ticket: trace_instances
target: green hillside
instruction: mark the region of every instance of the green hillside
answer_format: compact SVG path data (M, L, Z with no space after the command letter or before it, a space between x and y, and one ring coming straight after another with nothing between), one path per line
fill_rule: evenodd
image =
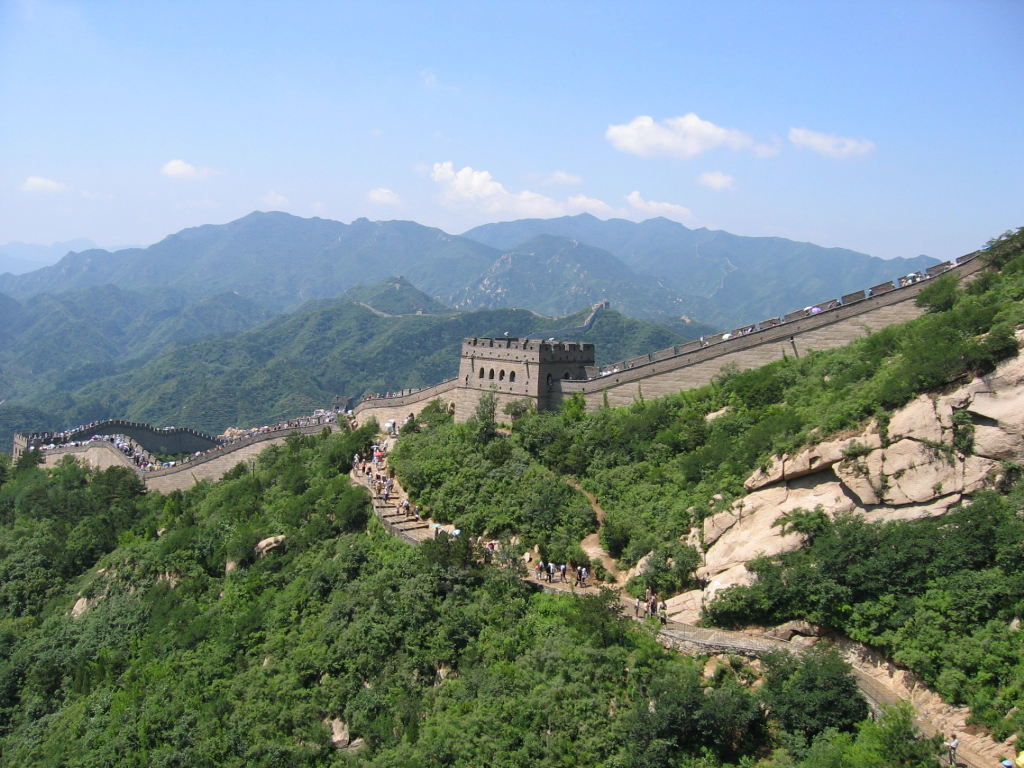
M370 286L359 285L349 289L334 301L341 303L348 301L358 302L384 313L394 315L421 314L438 314L451 313L453 309L421 291L402 276L388 278Z
M919 296L928 313L914 321L890 327L843 348L775 362L760 369L724 373L711 386L622 408L585 412L582 399L568 401L560 413L527 413L514 421L511 436L435 418L422 420L397 449L393 463L415 502L467 532L516 533L554 559L579 557L578 537L595 526L587 517L565 515L541 525L522 514L531 509L529 488L507 484L508 468L534 462L595 494L606 513L600 536L607 550L626 568L651 552L644 574L631 585L641 592L646 584L667 595L692 589L699 554L681 542L711 514L745 495L743 481L772 458L874 419L884 426L893 412L923 392L937 392L993 370L997 362L1019 353L1014 331L1024 326L1024 228L997 240L987 255L993 269L961 289L950 275L935 281ZM951 704L971 706L973 722L1001 740L1024 730L1024 635L1015 629L1024 615L1024 563L1019 554L1024 535L1024 470L1006 461L999 490L983 492L939 518L871 524L858 517L831 517L823 510L796 510L784 522L804 540L798 551L752 561L755 583L726 590L704 608L705 622L722 626L773 625L795 620L814 622L876 647L921 676ZM958 422L953 449L970 456L973 428L969 419Z
M539 335L582 325L590 310L559 318L544 317L524 310L504 309L430 315L383 316L356 302L317 300L289 315L282 315L249 330L187 344L173 344L149 358L116 358L108 340L83 321L72 325L83 333L83 340L66 350L59 349L60 334L54 337L55 350L47 354L61 357L40 375L11 388L21 394L0 407L0 422L10 430L0 434L5 450L13 430L38 428L38 412L50 414L49 428L57 429L102 418L128 418L163 426L189 426L216 433L229 426L266 424L329 406L334 395L352 396L432 385L456 375L462 338L472 336ZM601 362L609 363L689 339L652 323L630 319L612 310L602 310L589 331L566 335L569 339L595 342ZM355 295L390 298L389 308L419 307L423 295L405 281L397 292L392 280ZM68 364L80 349L104 362ZM28 406L33 416L21 423L13 414ZM50 357L40 352L42 366Z
M847 668L835 652L817 650L798 658L778 653L755 666L733 657L705 676L705 660L671 654L656 643L652 627L623 619L614 596L595 590L584 596L543 594L522 581L518 557L490 558L466 539L430 541L415 549L385 535L370 513L365 491L350 485L344 470L353 452L367 449L372 430L290 439L219 481L169 495L143 492L137 477L120 467L100 472L67 463L45 473L28 462L0 466L0 755L3 765L196 766L200 768L522 766L540 764L638 767L760 765L766 768L817 768L822 765L924 765L938 750L935 740L918 740L905 710L872 723ZM261 558L254 545L272 535L282 539Z
M683 298L653 278L636 274L612 254L570 239L548 235L538 235L518 245L513 251L506 253L481 277L454 295L452 299L455 306L462 308L481 306L523 306L543 314L563 314L584 304L608 301L625 314L648 319L663 316L678 316L684 314L689 305Z

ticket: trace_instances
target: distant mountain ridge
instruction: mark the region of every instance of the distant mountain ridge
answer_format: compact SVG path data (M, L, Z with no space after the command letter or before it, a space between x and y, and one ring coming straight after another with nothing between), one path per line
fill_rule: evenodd
M693 230L662 217L637 223L620 219L601 220L587 213L553 219L529 219L483 225L467 231L462 236L496 248L510 248L540 235L553 235L576 240L610 252L638 274L655 277L667 288L687 297L693 316L724 327L733 327L782 314L923 269L939 262L926 256L885 260L846 249L830 248L773 237L746 237L705 229Z
M66 255L59 263L23 275L0 274L0 291L18 300L109 284L131 290L176 288L192 302L230 291L258 304L265 313L287 312L312 299L335 297L352 287L400 274L435 300L459 308L518 306L549 315L570 313L584 303L606 300L630 316L677 322L683 315L722 328L736 327L890 279L936 263L927 257L886 261L843 249L832 249L776 238L749 238L705 230L692 230L663 218L638 223L621 220L602 221L587 214L548 220L525 220L486 225L457 236L412 222L357 220L349 224L317 218L305 219L278 212L255 212L231 223L188 228L146 248L109 252L96 249Z

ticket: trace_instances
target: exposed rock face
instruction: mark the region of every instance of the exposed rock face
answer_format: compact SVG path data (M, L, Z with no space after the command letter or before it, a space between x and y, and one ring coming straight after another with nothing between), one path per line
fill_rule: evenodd
M286 537L283 535L278 535L261 540L256 546L255 551L256 557L260 558L281 545L284 541Z
M692 532L688 541L703 550L705 560L697 573L707 587L670 598L667 602L670 617L690 624L698 619L701 606L723 588L752 582L745 564L759 555L775 556L798 547L801 538L774 525L783 515L797 509L814 510L819 504L828 515L857 514L869 521L902 520L941 515L973 493L994 484L999 475L1002 461L1024 462L1024 359L1017 358L1004 362L992 375L974 381L945 396L921 395L892 416L884 439L875 423L869 423L860 434L827 441L775 459L768 466L753 473L743 484L749 493L726 509L706 518L701 529ZM954 439L967 420L953 413L965 410L973 427L973 450L966 456L956 449Z

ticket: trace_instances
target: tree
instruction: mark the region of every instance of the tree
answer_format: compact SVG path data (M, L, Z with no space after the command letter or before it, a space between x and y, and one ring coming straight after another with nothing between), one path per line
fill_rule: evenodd
M867 706L857 687L848 665L834 648L818 645L799 655L795 655L785 651L774 651L763 657L765 668L765 682L761 692L770 715L787 731L803 736L808 742L829 727L848 732L868 714Z

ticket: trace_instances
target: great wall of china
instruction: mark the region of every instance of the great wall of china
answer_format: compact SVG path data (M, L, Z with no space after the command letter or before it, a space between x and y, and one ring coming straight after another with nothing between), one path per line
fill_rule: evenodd
M562 364L584 355L591 345L506 338L465 340L458 376L422 390L405 390L393 396L363 400L352 410L356 422L402 420L421 411L428 403L440 399L461 421L470 418L481 395L490 390L498 396L499 410L509 402L526 399L541 410L556 408L576 392L583 396L589 409L601 407L605 402L614 407L707 385L727 365L743 370L758 367L787 356L799 357L809 352L840 347L890 325L919 317L924 312L914 301L929 283L928 279L902 286L889 282L717 336L664 349L600 368L587 364L582 375L572 373ZM986 265L977 251L928 269L928 278L950 272L962 280L970 279ZM555 373L548 380L544 369ZM491 379L491 369L500 373Z
M483 393L495 392L500 406L525 399L541 410L556 408L575 392L583 396L588 408L628 405L641 398L652 398L706 385L727 365L742 370L757 367L790 355L798 357L811 351L839 347L889 325L919 317L923 311L914 301L928 283L925 279L902 287L891 281L725 334L660 350L601 368L593 365L593 344L505 338L464 340L458 376L422 390L404 390L392 396L362 400L352 411L353 423L400 421L419 412L429 403L440 399L461 421L470 417ZM201 480L216 480L240 462L249 460L268 445L283 442L288 434L318 432L323 425L278 430L222 445L214 437L186 428L159 429L137 422L109 420L61 436L60 443L87 439L94 434L124 434L152 453L206 452L199 457L154 471L141 471L113 445L100 440L45 450L44 463L53 464L69 453L98 468L120 465L136 469L149 489L165 492L188 487ZM949 272L968 280L986 265L976 252L928 269L929 278ZM54 438L53 432L14 436L14 457L31 446L45 445ZM586 321L591 324L603 305L596 305Z

